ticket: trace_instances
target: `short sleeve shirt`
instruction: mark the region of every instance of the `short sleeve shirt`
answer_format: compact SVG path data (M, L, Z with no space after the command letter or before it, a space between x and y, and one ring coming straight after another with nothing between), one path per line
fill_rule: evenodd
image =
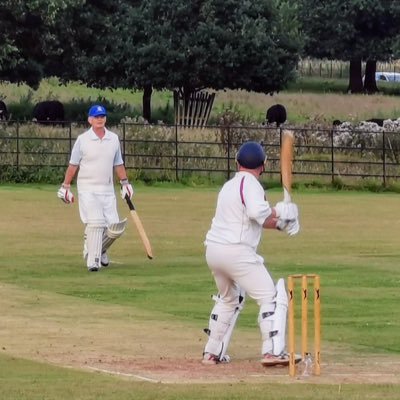
M260 241L263 229L263 224L272 212L270 205L266 199L264 189L256 177L249 172L241 171L236 173L232 179L225 183L219 193L215 215L212 221L211 227L206 236L206 244L212 243L227 244L243 244L256 249Z
M78 192L110 193L114 193L114 186L113 182L114 176L114 166L122 165L123 163L119 138L116 134L106 129L104 137L101 139L96 135L92 128L79 135L72 149L70 160L70 164L79 166L77 181Z

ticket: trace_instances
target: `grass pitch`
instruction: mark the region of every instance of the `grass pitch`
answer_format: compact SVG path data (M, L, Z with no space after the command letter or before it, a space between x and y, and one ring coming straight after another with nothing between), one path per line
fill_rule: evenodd
M154 260L148 260L131 220L125 234L110 250L111 266L97 273L87 273L81 254L83 228L79 220L77 204L66 206L56 196L57 186L10 186L2 185L0 191L3 212L0 221L0 311L2 318L0 329L0 399L253 399L268 397L272 399L379 399L396 399L400 388L399 291L400 229L398 213L399 195L355 192L306 191L293 194L300 208L302 231L297 237L290 238L279 232L266 230L259 249L274 279L294 273L317 273L321 275L322 299L322 377L290 379L286 370L263 370L258 364L260 342L255 304L249 299L238 321L229 352L233 360L230 365L205 368L199 362L206 337L202 332L213 304L210 297L216 290L204 260L203 240L213 215L218 188L148 187L137 185L135 204L153 246ZM280 199L281 191L273 190L268 194L272 203ZM128 216L128 209L121 199L119 207L121 217Z

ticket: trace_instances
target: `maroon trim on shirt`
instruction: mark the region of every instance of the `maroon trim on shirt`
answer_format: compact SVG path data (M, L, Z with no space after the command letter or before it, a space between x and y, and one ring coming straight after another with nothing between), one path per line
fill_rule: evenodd
M243 191L244 183L245 176L243 176L241 180L240 187L240 192L241 200L243 205L246 206L245 202L244 197Z

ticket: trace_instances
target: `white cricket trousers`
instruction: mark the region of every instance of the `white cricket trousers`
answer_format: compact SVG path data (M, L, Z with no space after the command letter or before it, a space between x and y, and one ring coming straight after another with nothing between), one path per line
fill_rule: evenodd
M119 222L119 218L117 208L116 198L114 193L105 194L86 192L78 192L79 202L79 209L81 221L85 224L97 224L105 227L113 223Z
M206 260L215 280L220 297L223 303L228 307L237 305L239 292L237 286L239 286L248 296L256 301L259 306L273 303L276 293L275 285L268 271L264 265L264 259L260 256L256 254L255 250L248 246L240 245L227 245L208 243L206 247Z

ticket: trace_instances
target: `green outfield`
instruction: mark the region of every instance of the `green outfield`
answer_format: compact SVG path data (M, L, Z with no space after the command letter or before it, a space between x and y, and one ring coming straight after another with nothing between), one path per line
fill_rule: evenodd
M266 231L259 248L274 279L296 273L319 273L321 278L322 318L322 373L320 377L290 378L286 368L263 369L258 362L261 342L257 324L257 308L250 299L246 303L231 342L232 364L206 367L199 362L206 337L202 330L207 324L215 286L205 263L203 241L213 215L218 187L194 188L169 185L152 186L137 185L134 199L137 210L153 246L154 260L148 260L132 221L128 221L127 231L110 249L111 266L96 273L87 273L82 257L83 229L79 219L77 203L69 207L56 198L56 186L1 185L0 190L1 207L0 230L0 399L42 399L262 399L397 399L400 388L400 267L400 195L393 193L341 192L309 190L296 191L293 196L300 209L302 230L298 236L290 238L277 231ZM268 194L272 203L281 199L280 190L274 189ZM127 206L119 199L120 216L130 217Z

